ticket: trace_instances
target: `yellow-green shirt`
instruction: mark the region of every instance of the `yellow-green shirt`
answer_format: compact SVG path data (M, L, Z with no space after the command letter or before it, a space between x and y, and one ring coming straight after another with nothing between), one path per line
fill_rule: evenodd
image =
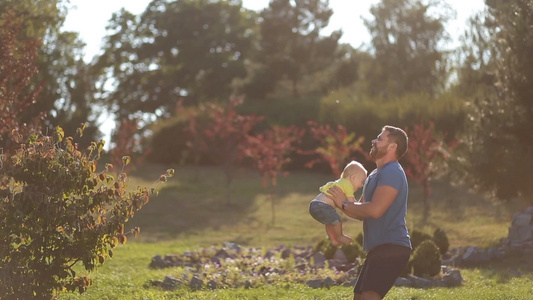
M354 197L354 188L353 186L348 179L342 178L339 179L335 181L329 182L319 188L320 192L330 195L332 195L326 191L330 188L334 186L338 186L344 193L347 197Z

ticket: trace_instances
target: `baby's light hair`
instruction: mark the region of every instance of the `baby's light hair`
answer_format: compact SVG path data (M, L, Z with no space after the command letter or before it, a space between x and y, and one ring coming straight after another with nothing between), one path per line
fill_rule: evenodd
M347 178L352 175L357 174L358 172L362 172L366 175L365 176L367 175L367 171L361 163L356 161L352 161L346 165L340 177L343 178Z

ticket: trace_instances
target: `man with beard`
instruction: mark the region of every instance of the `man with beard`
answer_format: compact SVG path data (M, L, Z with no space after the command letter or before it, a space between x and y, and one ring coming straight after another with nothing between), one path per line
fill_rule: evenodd
M332 188L328 190L337 206L342 208L343 212L350 217L363 220L363 249L367 255L354 289L354 300L383 299L408 263L411 251L411 244L406 225L405 217L407 212L408 185L405 173L398 161L407 151L408 137L402 129L388 125L383 127L381 133L373 140L370 155L375 161L377 168L369 174L364 184L361 198L357 203L349 202L344 194L337 188Z

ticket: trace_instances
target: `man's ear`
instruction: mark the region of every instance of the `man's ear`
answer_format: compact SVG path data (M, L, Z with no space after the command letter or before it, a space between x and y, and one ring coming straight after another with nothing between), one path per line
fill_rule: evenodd
M391 143L388 145L388 149L395 151L396 151L398 145L395 143Z

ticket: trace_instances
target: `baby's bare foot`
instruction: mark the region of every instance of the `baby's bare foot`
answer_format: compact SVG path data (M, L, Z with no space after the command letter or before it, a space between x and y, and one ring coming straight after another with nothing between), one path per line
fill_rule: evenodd
M335 239L331 239L331 242L333 246L338 246L343 244L339 241Z
M342 236L337 237L338 242L341 244L346 244L346 245L351 243L352 241L352 239L347 236L344 235Z

